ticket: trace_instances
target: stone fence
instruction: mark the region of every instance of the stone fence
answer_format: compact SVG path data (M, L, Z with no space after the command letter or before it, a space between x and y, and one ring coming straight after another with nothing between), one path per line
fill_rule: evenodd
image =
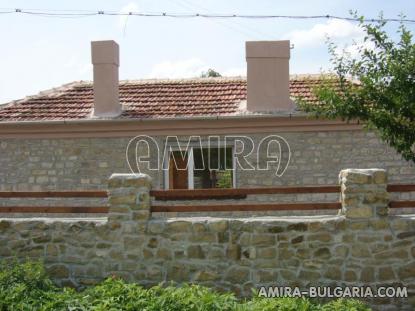
M342 210L338 215L321 216L220 218L216 217L152 218L150 211L150 197L151 179L146 175L114 174L109 180L108 191L110 207L108 217L92 219L36 218L4 218L0 220L0 258L42 259L53 278L61 285L80 287L93 284L113 274L147 286L169 281L197 283L223 290L231 290L242 296L250 295L252 288L263 286L297 286L304 288L312 285L321 286L407 286L409 298L375 298L367 300L377 309L398 310L411 310L415 304L415 215L388 215L388 193L386 189L387 179L385 171L377 169L361 170L347 169L340 172Z

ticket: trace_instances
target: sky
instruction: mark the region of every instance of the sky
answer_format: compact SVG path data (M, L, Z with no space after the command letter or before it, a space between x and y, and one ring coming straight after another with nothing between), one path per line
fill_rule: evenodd
M356 23L336 20L297 20L275 19L271 20L245 19L211 19L201 18L183 19L166 17L100 16L73 18L42 17L22 14L0 14L1 43L0 54L0 103L4 103L75 81L92 79L92 67L90 57L90 42L96 40L115 40L120 46L120 79L171 78L181 78L196 77L211 67L225 76L246 75L245 41L289 39L294 46L291 51L290 70L293 74L319 73L330 69L330 61L326 41L327 36L341 47L362 39L363 33ZM64 10L74 9L80 10L131 12L216 13L294 15L329 15L349 16L349 10L355 10L367 17L377 17L382 10L385 17L396 18L401 12L409 18L415 18L415 0L393 0L342 1L338 0L299 0L291 1L269 0L113 0L84 0L58 1L46 0L30 1L18 0L8 1L0 0L0 11L5 8ZM388 30L394 35L396 28L392 23ZM415 23L408 26L415 33Z

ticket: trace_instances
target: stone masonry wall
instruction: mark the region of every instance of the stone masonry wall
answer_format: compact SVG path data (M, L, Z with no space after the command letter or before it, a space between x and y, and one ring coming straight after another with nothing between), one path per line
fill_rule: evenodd
M192 282L214 287L220 290L231 290L240 295L250 295L250 288L262 286L299 286L304 288L311 285L346 286L407 286L409 294L407 299L384 299L378 298L368 301L378 310L413 310L415 303L415 215L399 216L388 215L387 205L389 197L386 191L386 174L384 170L374 169L370 170L343 170L340 175L342 208L339 216L216 218L202 216L190 218L151 218L149 191L152 180L148 175L113 174L108 185L110 209L108 217L93 219L34 218L24 219L0 219L0 257L4 259L13 257L43 259L51 275L62 285L83 286L93 284L110 275L116 275L144 285L153 285L164 281Z
M130 173L125 157L125 153L130 137L122 138L88 138L66 139L0 139L0 191L16 190L21 191L105 189L107 181L112 172ZM374 133L363 131L340 131L336 132L314 132L243 134L252 138L256 146L268 134L279 134L287 140L291 149L291 160L287 170L281 177L275 176L275 167L271 166L267 171L248 171L236 170L236 187L263 187L277 185L324 185L337 183L337 172L348 167L362 168L375 167L386 169L391 183L415 183L415 166L404 160L390 148L380 142ZM276 195L248 196L245 202L305 202L309 201L320 202L337 200L337 194L303 194L301 195ZM60 200L51 198L46 200L30 199L0 199L0 205L78 205L101 206L106 203L103 199ZM161 190L164 186L162 170L150 171L144 167L143 173L150 175L153 181L153 188ZM165 136L160 136L155 138L161 147L160 153L162 156ZM415 195L410 193L402 193L400 199L415 199ZM256 166L257 160L255 151L248 159ZM163 204L187 204L182 201L171 201ZM180 139L186 145L188 137L183 135ZM153 163L157 163L157 158L152 158Z
M125 151L130 138L88 138L66 139L0 139L0 191L15 190L33 190L105 189L108 178L115 171L122 173L131 173L128 168L125 157ZM401 159L392 149L381 143L374 133L362 131L339 131L337 132L269 133L270 134L279 134L287 140L291 148L292 156L287 171L280 177L276 177L274 166L266 171L236 171L237 187L284 185L292 185L337 184L337 172L348 167L364 168L375 167L387 169L390 182L414 182L415 170L414 165ZM149 174L153 180L153 187L157 189L163 188L162 172L144 170L143 173ZM269 134L257 134L241 133L252 138L257 146L261 139ZM163 147L164 136L155 138ZM252 163L256 164L256 158L254 154L249 158ZM182 137L185 142L188 137Z

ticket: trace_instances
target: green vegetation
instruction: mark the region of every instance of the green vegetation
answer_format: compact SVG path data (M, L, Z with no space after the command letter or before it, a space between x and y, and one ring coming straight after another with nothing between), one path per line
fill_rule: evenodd
M365 311L370 309L356 300L336 300L324 305L316 304L307 299L291 298L280 298L270 299L255 297L250 300L240 301L232 294L220 294L202 286L190 285L179 287L166 287L156 286L149 289L145 289L136 284L129 284L119 279L110 278L99 284L79 292L70 288L57 288L48 277L41 263L27 263L20 264L2 264L0 272L0 310L69 310L73 311L88 310L102 311L113 310L136 310L157 311L162 310L175 311L198 310L202 311L219 310L238 310L269 311L273 310L290 311L302 310L307 311Z
M213 69L208 69L207 72L202 72L200 76L202 78L217 77L221 77L221 74Z
M218 172L217 188L232 188L232 171L230 170L224 170L222 171L218 171Z
M386 22L382 20L376 23L365 23L362 16L360 24L365 33L363 45L355 45L357 55L345 52L338 54L338 48L334 43L330 43L329 49L334 70L339 79L339 84L331 83L334 79L327 79L327 83L316 89L316 93L321 105L312 104L302 101L301 105L304 110L331 119L341 118L345 120L358 120L363 122L367 128L376 130L382 140L386 142L407 160L415 163L415 44L413 40L413 34L402 23L398 29L396 37L386 31ZM350 80L359 82L350 84Z

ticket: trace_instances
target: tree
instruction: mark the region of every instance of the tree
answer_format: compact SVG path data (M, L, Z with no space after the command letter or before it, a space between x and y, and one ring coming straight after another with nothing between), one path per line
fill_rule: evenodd
M385 29L386 22L381 18L377 23L366 23L361 16L360 25L365 33L363 45L354 44L358 52L355 57L344 51L338 54L338 48L333 42L329 42L329 50L335 73L335 78L326 76L321 85L314 89L315 93L320 104L312 104L300 99L300 107L318 117L320 116L331 119L340 118L344 120L357 120L362 121L365 127L376 131L382 140L386 142L407 160L415 163L415 45L412 41L412 34L401 22L397 32L399 39L393 40L388 34Z
M201 78L216 77L221 77L221 74L213 69L208 69L207 72L202 72L200 76Z

